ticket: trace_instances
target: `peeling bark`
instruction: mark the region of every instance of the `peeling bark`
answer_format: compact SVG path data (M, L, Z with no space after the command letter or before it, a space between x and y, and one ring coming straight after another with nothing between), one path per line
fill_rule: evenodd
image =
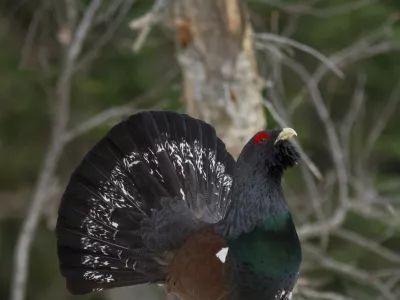
M187 113L211 123L216 129L218 134L225 142L229 150L234 156L238 155L244 143L256 132L265 128L266 124L262 103L261 87L258 76L252 38L252 29L249 21L246 2L241 0L170 0L166 6L167 12L166 25L174 30L177 50L177 59L181 67L183 76L183 96L187 105Z

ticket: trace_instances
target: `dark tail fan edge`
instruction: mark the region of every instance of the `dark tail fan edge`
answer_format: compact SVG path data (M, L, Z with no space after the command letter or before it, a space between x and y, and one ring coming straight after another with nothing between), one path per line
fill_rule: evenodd
M169 112L148 111L134 115L113 127L104 138L92 148L72 175L61 200L56 229L59 262L62 275L66 278L68 289L74 294L83 294L104 289L147 283L163 283L168 272L168 265L173 254L190 234L205 225L215 223L222 219L229 204L229 195L235 162L211 126L204 122L185 115Z

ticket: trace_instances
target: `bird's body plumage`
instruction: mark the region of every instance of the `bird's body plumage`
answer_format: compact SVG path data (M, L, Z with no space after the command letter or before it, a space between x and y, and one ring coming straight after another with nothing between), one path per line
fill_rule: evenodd
M72 175L61 202L57 224L58 250L61 272L66 277L69 290L75 294L83 294L102 289L145 283L163 283L167 292L175 294L184 300L234 300L245 299L282 300L287 299L297 279L301 255L300 244L281 187L281 179L284 169L295 164L298 157L297 151L285 140L276 144L281 131L272 131L252 138L244 148L236 163L211 126L188 116L170 112L144 112L132 116L114 127L85 157L80 165ZM224 246L229 248L225 264L216 255Z
M297 162L298 154L294 147L287 143L274 146L280 131L271 131L266 143L254 145L254 140L263 133L256 134L254 139L250 140L242 151L238 159L231 194L231 204L224 219L217 224L216 228L226 240L229 250L226 263L228 285L230 286L229 293L229 300L250 299L287 299L297 279L301 258L301 250L299 240L287 205L284 198L281 183L283 171Z

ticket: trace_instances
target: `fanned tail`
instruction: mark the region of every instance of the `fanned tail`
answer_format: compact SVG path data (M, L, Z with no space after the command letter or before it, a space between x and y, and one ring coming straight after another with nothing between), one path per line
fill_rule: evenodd
M144 283L163 282L168 271L168 262L172 255L192 232L208 224L217 222L222 219L229 204L229 194L235 162L211 126L201 121L188 116L170 112L159 112L151 111L134 115L112 128L109 132L85 157L71 177L61 202L56 231L58 239L58 250L61 272L66 277L68 289L75 294L83 294L93 291L110 288Z

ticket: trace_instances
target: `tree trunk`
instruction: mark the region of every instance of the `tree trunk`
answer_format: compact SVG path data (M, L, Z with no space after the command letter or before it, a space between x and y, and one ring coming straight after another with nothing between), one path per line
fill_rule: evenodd
M240 0L172 0L167 7L167 15L166 24L174 30L176 34L177 58L182 70L183 78L183 95L187 105L187 113L210 123L216 128L217 133L227 145L228 149L234 156L238 155L244 143L256 132L266 127L266 121L263 111L261 89L253 46L252 29L248 17L246 1Z

